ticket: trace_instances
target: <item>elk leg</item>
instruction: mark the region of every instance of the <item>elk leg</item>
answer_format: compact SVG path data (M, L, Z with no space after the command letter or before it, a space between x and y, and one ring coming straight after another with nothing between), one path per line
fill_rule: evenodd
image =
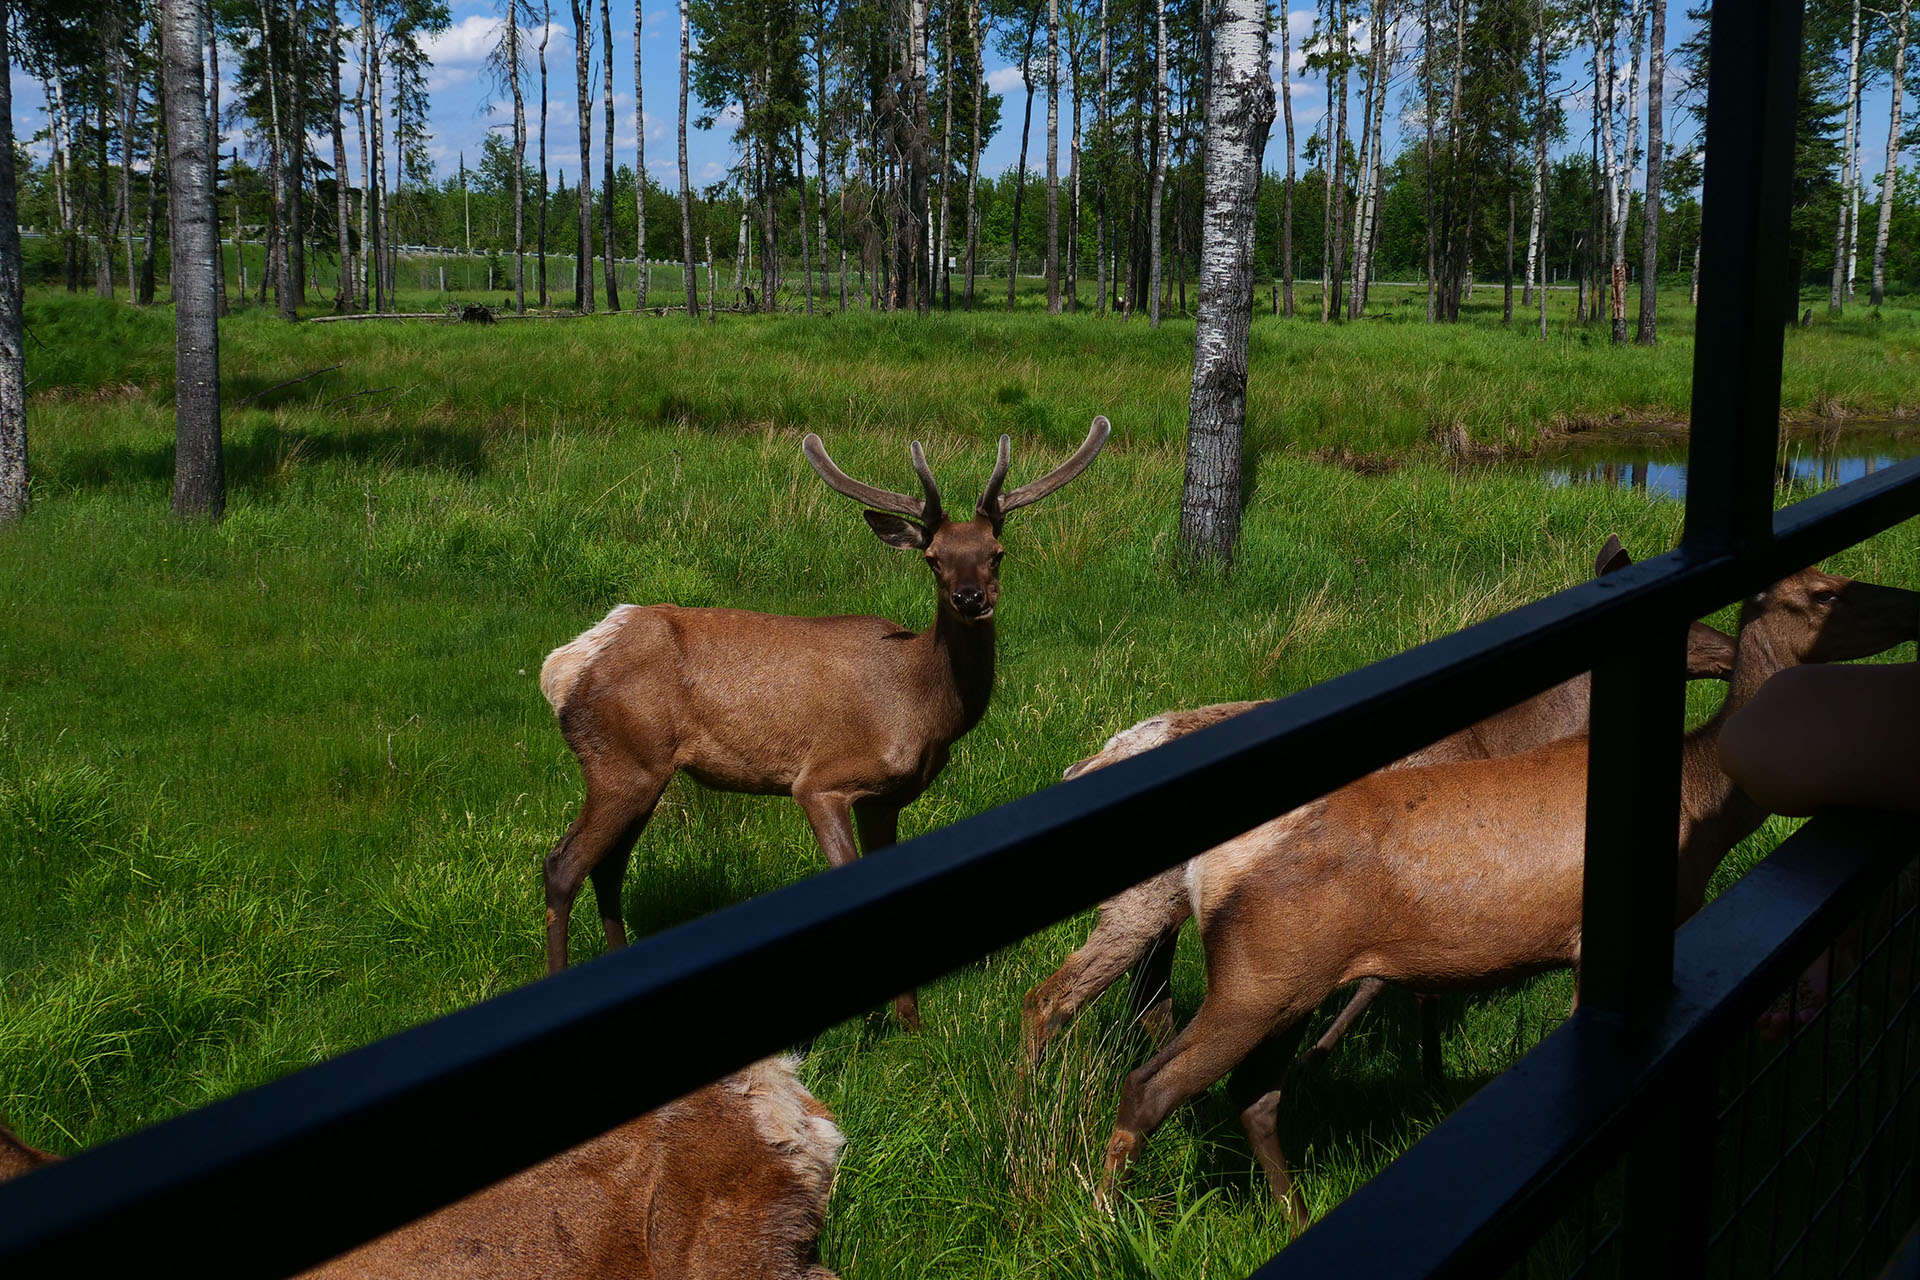
M1182 870L1178 868L1120 893L1101 904L1096 924L1086 943L1069 955L1056 971L1026 993L1023 1009L1023 1029L1028 1068L1038 1066L1052 1037L1067 1026L1082 1009L1151 952L1156 939L1169 931L1176 935L1181 922L1190 914ZM1148 987L1144 970L1136 992ZM1170 1008L1167 1031L1171 1034Z
M1295 1066L1302 1071L1316 1070L1365 1011L1386 987L1385 981L1378 978L1367 978L1357 983L1348 1003L1326 1030L1306 1052L1300 1055Z
M1297 1020L1306 1010L1275 1010L1273 1003L1251 990L1244 996L1224 993L1216 984L1192 1019L1165 1049L1126 1078L1117 1119L1105 1156L1102 1182L1095 1195L1096 1207L1110 1212L1117 1187L1142 1144L1176 1107L1206 1089L1241 1062L1286 1016Z
M1296 1231L1305 1228L1309 1217L1306 1204L1288 1169L1277 1131L1277 1114L1282 1088L1305 1025L1297 1020L1261 1042L1232 1073L1227 1087L1239 1113L1251 1146L1266 1175L1273 1194L1287 1212Z
M594 876L596 895L610 945L617 931L624 946L624 927L620 922L619 885L633 844L663 790L666 779L642 774L620 792L589 785L581 810L544 861L548 972L553 974L568 966L568 923L575 898L590 873ZM599 870L603 862L611 864L610 873Z
M851 807L858 829L862 851L868 853L893 845L897 838L898 807L871 801L858 801ZM894 997L893 1006L896 1015L908 1030L917 1031L922 1027L916 993L910 991Z
M1130 997L1130 1007L1136 1021L1144 1029L1156 1048L1164 1046L1174 1033L1171 982L1179 935L1179 922L1165 929L1154 938L1147 951L1134 966Z

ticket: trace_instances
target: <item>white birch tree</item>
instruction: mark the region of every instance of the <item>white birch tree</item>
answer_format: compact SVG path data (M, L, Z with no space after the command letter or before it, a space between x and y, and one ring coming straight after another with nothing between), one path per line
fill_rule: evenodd
M1895 42L1890 95L1888 139L1880 195L1873 261L1870 303L1877 308L1883 304L1886 284L1886 263L1890 234L1893 200L1901 142L1902 100L1910 25L1912 0L1901 0L1894 29Z
M214 256L218 249L207 145L208 98L202 74L202 48L208 24L203 0L161 0L161 36L164 65L172 251L172 293L176 316L176 453L172 511L176 518L206 517L218 520L224 509L224 474L221 444L218 332L214 304Z
M1264 0L1220 0L1213 36L1213 56L1207 102L1199 298L1185 474L1181 508L1181 544L1190 557L1223 565L1231 562L1239 531L1257 192L1262 156L1275 112L1274 88L1269 75L1267 17Z

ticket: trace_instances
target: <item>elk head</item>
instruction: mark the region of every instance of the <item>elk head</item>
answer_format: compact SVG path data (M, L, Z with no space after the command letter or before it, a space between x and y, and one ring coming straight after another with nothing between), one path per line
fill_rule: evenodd
M803 455L830 488L866 505L865 520L882 542L902 550L919 550L936 580L940 610L969 625L992 619L999 593L998 569L1004 550L998 539L1007 513L1045 498L1079 475L1100 452L1111 429L1105 416L1096 416L1082 445L1069 459L1044 476L1003 494L1002 489L1010 459L1010 436L1000 436L996 466L971 518L957 521L945 514L937 484L917 440L910 445L911 460L925 495L923 499L879 489L850 478L835 465L817 434L807 433L802 442Z
M1748 600L1743 611L1741 645L1759 643L1771 658L1789 663L1846 661L1878 654L1920 634L1920 593L1846 578L1810 568L1784 578Z

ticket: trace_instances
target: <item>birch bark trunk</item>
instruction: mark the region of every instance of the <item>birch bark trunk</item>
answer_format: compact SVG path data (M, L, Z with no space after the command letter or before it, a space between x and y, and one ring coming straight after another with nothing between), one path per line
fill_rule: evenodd
M119 218L124 231L124 255L130 294L137 296L131 182L131 167L133 156L134 118L139 91L138 82L123 44L119 50L118 77L120 84L120 131Z
M602 252L607 308L611 313L620 310L615 227L614 148L615 118L613 96L612 41L609 0L600 0L603 58L603 110L604 122L603 151ZM590 165L584 172L591 173Z
M804 161L805 155L804 138L797 126L795 136L798 195L798 228L801 240L803 273L802 280L805 314L813 315L813 293L812 250L808 223Z
M580 162L577 185L578 209L575 273L576 309L584 315L594 311L595 289L592 273L592 227L591 71L592 39L589 0L571 0L576 49L576 107Z
M642 51L644 5L643 0L635 0L635 39L634 68L635 83L634 112L636 127L636 258L635 311L644 311L647 305L649 268L647 253L645 135L645 122L642 65Z
M942 6L942 37L943 74L941 85L943 100L943 136L940 151L940 207L934 263L938 288L945 309L951 310L950 277L948 269L951 205L950 196L951 180L954 170L951 157L954 60L951 26L951 0ZM824 276L824 215L822 215L822 267ZM824 197L824 167L821 171Z
M1886 260L1890 235L1892 206L1900 147L1902 115L1902 97L1911 14L1911 0L1901 0L1895 35L1896 42L1892 68L1888 138L1879 205L1873 262L1870 302L1876 308L1884 303L1886 279Z
M930 118L926 46L929 23L926 0L909 0L910 42L908 64L912 114L906 189L908 211L907 222L914 233L911 262L918 314L930 313L932 288L930 232L929 177Z
M1544 343L1548 336L1546 279L1547 267L1548 192L1546 148L1550 116L1550 83L1548 73L1548 27L1544 0L1535 0L1536 65L1539 99L1536 132L1536 194L1535 219L1538 226L1538 265L1540 274L1537 298L1540 340Z
M218 333L213 294L213 261L217 247L207 145L207 95L202 73L201 51L207 24L203 0L162 0L160 15L168 128L172 247L172 293L176 315L176 456L172 508L175 518L206 517L217 520L224 510L224 477L220 429ZM0 286L1 306L17 306L18 292ZM8 361L0 360L0 397L7 393ZM0 237L12 236L13 218L0 216ZM0 239L0 264L7 260L4 239ZM1 164L12 164L9 146ZM10 202L12 183L4 184Z
M344 142L342 111L344 105L341 75L342 30L339 18L339 0L330 0L328 56L329 68L329 116L336 192L335 207L339 276L334 305L334 313L344 313L351 308L353 300L353 252L350 233L349 171Z
M1296 149L1290 85L1290 46L1287 0L1280 0L1279 11L1282 48L1280 105L1284 116L1286 167L1283 194L1281 254L1283 314L1290 319L1295 313L1293 229L1294 225L1294 192L1296 177Z
M1261 158L1276 109L1269 71L1265 0L1220 0L1207 105L1200 290L1181 519L1182 547L1195 559L1229 565L1238 538L1252 295L1253 238Z
M690 52L690 29L689 0L679 0L680 29L678 123L679 203L683 250L683 272L688 318L697 322L699 318L698 289L691 229L691 197L687 134Z
M547 224L549 199L547 153L547 126L549 91L546 52L551 33L551 8L549 0L542 0L542 36L538 49L538 59L540 79L540 103L538 179L540 198L537 226L536 272L538 301L542 309L550 305L547 265Z
M514 226L514 280L516 312L524 314L526 309L525 250L525 223L524 219L526 128L524 96L521 80L521 59L519 11L520 0L508 0L507 33L509 74L514 111L513 128L513 171L511 188Z
M1630 209L1631 181L1639 126L1638 77L1645 36L1645 11L1641 0L1634 0L1629 17L1629 56L1626 81L1627 119L1617 158L1618 169L1615 181L1612 235L1611 298L1612 340L1616 345L1628 342L1625 300L1627 289L1626 237Z
M274 45L266 0L260 0L258 7L269 111L269 156L271 207L270 217L274 243L269 272L281 319L297 319L292 291L288 281L288 253L286 227L285 173L284 168L285 153L280 123L278 77L275 68Z
M1153 106L1154 150L1149 210L1149 258L1148 315L1150 327L1158 328L1161 322L1163 265L1162 224L1168 140L1167 101L1167 64L1165 0L1156 0L1155 74Z
M1073 110L1069 154L1069 213L1065 255L1065 288L1063 307L1069 313L1077 311L1078 266L1080 254L1080 234L1082 215L1082 188L1081 184L1083 69L1085 47L1083 30L1076 26L1069 28L1069 69L1072 86Z
M1096 178L1096 266L1097 286L1096 315L1105 316L1109 305L1110 272L1109 259L1111 232L1109 214L1108 184L1111 167L1108 159L1111 143L1108 115L1108 95L1110 87L1109 37L1107 0L1099 0L1099 49L1096 112L1096 129L1099 139L1100 168Z
M966 262L964 284L964 307L970 313L974 304L978 241L977 196L985 79L983 59L984 27L981 18L979 0L969 0L969 24L973 49L974 94L969 166L966 219Z
M1047 308L1050 314L1060 314L1058 129L1059 119L1059 0L1048 0L1047 71L1047 146L1046 169L1047 201L1047 243L1046 252ZM1160 25L1160 42L1164 45L1164 0L1159 0L1161 12Z
M1664 46L1666 27L1666 0L1652 0L1651 34L1649 48L1648 91L1648 138L1643 237L1637 343L1649 346L1657 344L1657 285L1659 269L1659 220L1662 195L1664 130Z
M1861 38L1861 0L1852 0L1849 45L1847 102L1843 138L1842 197L1839 202L1829 303L1829 314L1840 315L1849 290L1848 244L1852 240L1850 223L1851 204L1847 193L1858 185L1854 170L1856 153L1857 105L1859 93Z
M0 526L15 524L25 515L29 499L29 472L24 369L23 271L18 223L13 122L11 110L11 59L0 65ZM0 0L0 31L12 30L13 0ZM201 51L196 30L190 49L195 73L200 69ZM196 124L196 131L204 141L204 131Z

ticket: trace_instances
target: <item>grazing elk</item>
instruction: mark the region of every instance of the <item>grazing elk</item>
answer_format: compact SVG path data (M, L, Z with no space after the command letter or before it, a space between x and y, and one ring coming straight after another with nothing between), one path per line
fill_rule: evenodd
M828 1112L799 1082L788 1059L761 1061L303 1274L302 1280L496 1280L537 1276L545 1280L833 1280L835 1274L817 1262L817 1247L844 1138Z
M1011 441L1001 436L995 469L970 518L950 518L918 441L910 449L924 499L874 488L844 475L811 432L801 444L807 460L830 488L867 506L865 521L888 546L921 552L936 584L936 619L923 633L873 616L792 617L714 608L620 605L590 631L553 652L542 665L541 686L581 767L586 792L581 810L545 861L548 971L566 967L570 906L590 874L609 948L626 945L619 890L631 850L669 779L681 769L716 790L793 795L827 859L836 868L858 857L851 817L867 852L895 843L898 810L925 791L943 769L952 745L983 716L992 691L1002 523L1012 511L1047 497L1084 471L1101 450L1111 427L1096 416L1083 443L1065 463L1035 481L1003 493ZM918 1026L917 1004L910 993L894 1004L906 1025Z
M1176 866L1103 902L1092 935L1055 972L1027 993L1022 1011L1027 1066L1038 1066L1051 1039L1131 967L1135 972L1133 991L1136 1015L1158 1045L1174 1033L1169 979L1178 932L1191 913L1183 866ZM1391 769L1512 755L1584 730L1588 725L1590 677L1584 673L1386 766ZM1249 700L1156 715L1112 736L1101 752L1068 768L1066 778L1098 769L1235 716L1260 704ZM1726 679L1733 667L1733 639L1709 626L1695 622L1688 634L1687 677ZM1302 1060L1308 1066L1325 1056L1385 986L1384 981L1365 979L1343 1011ZM1421 997L1423 1060L1428 1078L1439 1078L1441 1066L1437 1004ZM1595 573L1602 576L1628 566L1632 560L1615 536L1610 536L1596 559Z
M770 1057L303 1273L299 1280L656 1280L834 1280L834 1273L817 1262L817 1247L844 1138L827 1109L800 1084L790 1059ZM58 1158L25 1145L0 1125L0 1182Z
M1578 961L1581 934L1588 738L1583 733L1516 756L1375 772L1189 861L1186 881L1208 960L1208 992L1191 1022L1150 1061L1126 1078L1099 1197L1105 1203L1142 1143L1176 1107L1231 1071L1229 1090L1274 1193L1298 1224L1306 1211L1287 1169L1275 1126L1281 1087L1305 1016L1333 991L1374 977L1424 992L1482 989ZM1920 593L1862 583L1808 569L1776 583L1743 604L1728 695L1716 716L1683 740L1676 915L1683 920L1699 909L1710 874L1733 845L1758 828L1766 815L1718 767L1719 726L1775 672L1800 663L1848 660L1882 652L1920 633Z

